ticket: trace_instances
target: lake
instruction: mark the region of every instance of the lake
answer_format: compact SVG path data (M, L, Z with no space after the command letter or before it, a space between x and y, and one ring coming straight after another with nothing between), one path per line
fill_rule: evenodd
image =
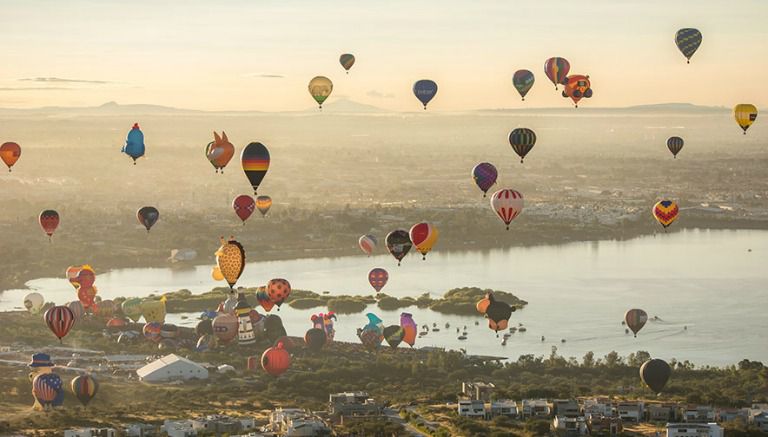
M768 347L764 335L768 328L768 270L765 263L768 252L768 231L687 230L668 234L661 233L625 241L600 241L486 251L440 252L439 246L422 261L420 254L409 254L400 267L380 246L373 257L361 256L248 263L238 285L259 286L276 276L288 279L294 288L339 294L361 294L373 292L366 278L372 267L385 267L391 276L383 292L395 296L414 296L426 292L437 296L454 287L473 286L510 291L530 303L525 309L512 314L510 327L522 323L528 332L513 334L505 347L481 317L450 316L416 308L403 309L412 313L418 325L438 323L440 330L417 340L417 346L465 348L468 353L516 358L522 354L547 355L555 345L561 355L580 358L589 350L601 357L613 349L623 355L644 349L657 358L689 360L697 364L730 365L744 358L768 362ZM223 284L211 279L211 265L186 268L123 269L97 275L96 285L103 300L123 296L140 296L186 288L197 294ZM60 304L76 299L75 291L63 276L29 281L26 286L43 294L47 300ZM284 305L279 312L290 335L302 336L311 325L308 316L326 309L296 311ZM658 316L660 321L649 321L636 338L626 334L621 323L625 310L635 307L645 309L650 317ZM336 323L337 339L357 342L355 331L367 322L364 314L342 315ZM0 312L20 308L27 290L7 290L0 294ZM382 311L374 306L368 307L388 324L398 324L400 311ZM194 325L196 314L183 321L179 315L169 315L169 322ZM467 326L468 340L457 340L456 327Z

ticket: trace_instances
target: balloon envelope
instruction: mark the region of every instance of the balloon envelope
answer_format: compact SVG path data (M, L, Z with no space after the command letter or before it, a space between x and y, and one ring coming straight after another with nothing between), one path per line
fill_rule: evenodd
M498 175L496 167L490 163L482 162L473 167L472 173L473 179L478 187L483 192L484 198L487 192L496 182Z
M383 331L383 335L385 340L390 347L395 348L402 342L405 335L404 329L398 325L391 325L386 327Z
M214 167L216 171L223 170L235 154L235 148L231 142L227 139L226 133L222 131L222 135L220 137L214 130L214 141L208 144L206 148L206 156L209 161Z
M510 222L513 220L522 212L524 205L523 195L519 192L511 189L500 189L492 195L490 203L492 208L497 215L506 225L508 231Z
M142 224L146 229L148 233L152 227L158 221L159 217L159 211L155 207L149 206L144 206L137 211L137 218L140 224Z
M694 28L684 28L677 31L675 35L675 42L679 50L686 58L690 64L690 59L700 46L702 41L702 35L700 31Z
M422 103L425 110L427 109L427 105L435 96L437 92L438 88L437 84L433 80L423 79L414 83L413 88L413 92L417 99Z
M326 335L324 330L319 328L310 328L306 333L304 337L305 342L307 346L311 351L316 352L320 351L326 343Z
M212 322L212 326L214 333L218 339L225 343L226 343L234 339L238 334L239 321L237 317L232 314L224 313L217 316Z
M412 243L423 256L424 260L427 254L431 251L438 238L439 234L438 230L434 225L427 223L419 223L412 226L409 232L409 237Z
M637 334L643 327L646 323L648 319L647 313L641 309L629 309L625 314L625 323L634 334L636 338Z
M555 86L556 90L558 84L563 84L570 69L570 64L565 58L557 57L552 57L545 62L544 69L546 75Z
M74 315L68 307L64 306L54 306L46 311L43 318L49 328L60 340L69 333L75 321Z
M359 246L363 252L370 256L377 245L377 240L375 236L367 234L360 237L358 241Z
M400 318L400 325L403 329L403 341L408 344L412 347L415 343L417 332L417 326L415 322L412 317L412 314L403 312Z
M243 223L249 218L254 211L256 206L256 203L252 197L248 195L240 195L235 198L232 203L232 207L237 215Z
M258 196L255 203L256 207L264 217L272 206L272 200L270 196L262 195Z
M35 398L41 405L46 406L54 405L57 399L63 391L61 378L55 373L40 373L34 379L32 384L33 388L32 391Z
M242 168L254 191L254 194L257 194L257 190L264 178L269 168L270 162L270 155L265 145L258 142L251 142L245 147L241 153L241 162Z
M669 226L677 219L679 212L679 208L676 202L669 200L661 200L654 205L652 213L655 219L665 228Z
M375 289L377 293L385 286L388 280L388 273L385 269L381 268L375 268L370 271L368 276L370 285Z
M71 382L71 387L72 391L84 407L91 401L98 391L98 384L94 378L90 375L81 375L74 378Z
M515 152L521 159L522 164L525 156L529 153L536 143L536 135L533 130L526 128L516 128L509 133L509 142Z
M222 244L215 253L218 268L232 290L234 290L234 286L244 270L245 262L245 254L243 246L238 242L232 238L224 242L222 238Z
M531 71L527 70L519 70L514 73L513 78L513 84L523 100L533 85L535 80L534 75Z
M322 109L322 105L329 96L333 89L333 85L330 79L326 77L322 76L316 76L309 82L308 87L309 92L314 99L319 105Z
M57 228L60 222L60 218L58 212L54 210L45 210L40 213L39 222L41 227L48 236L51 237Z
M13 142L4 142L0 147L0 158L7 166L10 172L13 165L17 162L21 155L21 147L17 143Z
M138 124L136 122L128 133L125 146L122 148L122 152L126 154L133 159L135 165L137 159L144 155L145 151L144 136Z
M758 110L754 105L750 104L739 104L734 107L734 117L739 126L743 129L745 135L747 130L754 122L758 114Z
M412 247L412 243L408 232L400 229L390 232L386 237L386 245L388 250L393 257L398 260L398 265L400 265L400 261L405 257Z
M676 155L680 152L684 145L684 141L681 137L674 136L667 139L667 146L670 151L676 159Z
M341 55L339 61L343 68L348 72L355 62L355 56L351 54L347 53Z
M663 390L671 375L671 368L664 360L658 359L652 359L644 362L640 369L640 376L643 382L655 393L659 393Z
M26 295L23 302L26 310L32 314L38 314L43 307L45 303L44 297L40 293L34 292Z

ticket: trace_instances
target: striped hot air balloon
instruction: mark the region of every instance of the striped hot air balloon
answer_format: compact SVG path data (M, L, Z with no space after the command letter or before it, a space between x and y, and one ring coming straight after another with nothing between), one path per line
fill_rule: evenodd
M674 136L667 139L667 146L670 151L673 155L674 158L676 158L676 155L680 152L684 145L684 141L681 137Z
M256 195L257 190L264 178L269 168L270 162L270 155L268 150L262 143L256 142L252 142L245 147L241 154L241 162L243 170L251 185Z
M551 57L545 62L544 69L545 73L550 80L554 84L556 90L558 84L563 84L567 76L570 69L570 64L565 58L557 57Z
M342 66L346 71L347 74L349 74L349 71L354 64L355 62L355 56L351 54L347 53L341 55L339 61Z
M509 142L515 152L521 158L520 162L522 164L525 157L532 149L536 142L536 135L533 130L526 128L516 128L509 133Z
M40 373L34 379L32 385L33 387L32 391L34 396L38 403L44 407L54 406L59 395L62 391L62 380L56 373Z
M661 200L654 205L652 212L655 219L662 225L665 230L669 226L678 218L679 210L677 203L671 200Z
M98 383L91 375L85 374L75 377L71 382L71 389L80 402L85 406L91 401L98 391Z
M64 336L66 336L72 327L75 321L75 317L72 311L67 306L55 306L45 311L43 318L49 328L57 337L61 341Z
M637 334L647 322L648 318L647 314L644 310L640 309L629 309L625 314L625 323L634 334L634 337L637 337Z
M272 205L272 200L270 196L262 195L263 196L258 196L255 203L256 207L262 215L264 218L270 209Z
M524 205L523 195L519 192L511 189L501 189L493 194L490 202L492 208L497 215L505 224L508 231L509 229L509 224L522 212Z

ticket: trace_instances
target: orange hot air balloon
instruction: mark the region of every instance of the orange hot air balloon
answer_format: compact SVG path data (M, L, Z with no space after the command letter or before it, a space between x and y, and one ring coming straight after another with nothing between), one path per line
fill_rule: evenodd
M277 278L269 281L266 287L266 292L271 302L275 304L279 307L283 302L289 296L291 292L291 285L286 279Z
M291 364L291 358L289 352L286 350L283 342L279 341L276 346L266 349L261 358L261 364L263 369L272 376L278 376L287 371Z
M13 142L4 142L0 147L0 158L8 167L10 173L11 171L11 167L17 162L21 155L21 147L17 143Z
M577 108L579 101L583 98L592 98L593 93L588 75L571 75L566 78L565 87L562 93L563 97L571 98Z
M264 218L272 205L272 201L271 196L261 195L257 197L255 203L256 207L262 215Z
M223 170L232 158L234 156L235 150L234 146L229 141L225 132L222 131L222 135L220 137L214 130L214 141L208 144L206 148L206 156L216 170L216 172L221 171L223 174Z
M215 253L217 264L221 274L226 280L232 290L234 291L234 286L242 273L245 265L245 254L244 249L241 244L232 237L225 241L223 237L220 240L222 244Z

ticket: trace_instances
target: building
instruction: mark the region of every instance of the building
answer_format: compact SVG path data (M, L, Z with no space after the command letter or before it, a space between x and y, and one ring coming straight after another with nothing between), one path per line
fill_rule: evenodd
M175 421L166 419L161 427L161 431L167 434L168 437L193 437L197 435L197 431L194 430L191 421L187 420Z
M623 422L630 422L637 423L641 421L643 417L644 411L644 406L643 402L637 401L630 402L619 402L616 407L617 415L621 418Z
M116 430L112 428L78 428L80 429L64 430L64 437L115 437L116 434Z
M717 410L716 417L716 422L726 422L736 420L743 420L746 424L748 421L749 413L750 409L746 408L722 408Z
M596 398L586 399L583 402L583 413L586 418L593 417L612 417L614 414L613 403L608 397L597 397Z
M347 392L343 393L329 394L329 406L328 410L332 416L340 417L345 416L379 416L382 412L382 407L375 403L374 399L368 397L368 393L364 392Z
M152 362L137 370L136 372L140 379L146 382L165 382L175 380L208 379L208 370L202 366L186 358L174 354L170 354Z
M724 437L724 429L715 423L710 423L704 424L700 423L696 424L692 423L668 423L666 427L666 437Z
M548 400L540 399L535 400L531 399L527 399L522 401L522 418L525 419L537 417L541 417L548 418L551 414L552 409L547 401Z
M517 417L519 413L517 403L513 400L498 400L490 403L490 416L493 417L504 416L513 418Z
M205 417L191 420L193 430L200 434L206 435L210 433L221 434L230 434L235 432L252 431L256 429L255 419L251 418L234 418L224 415L210 415Z
M689 405L681 409L681 413L680 415L683 421L687 423L705 423L714 422L715 418L715 411L713 407L709 406L693 406Z
M153 437L159 435L159 431L155 425L140 423L132 423L124 426L123 430L123 434L127 437Z
M576 400L555 400L552 402L553 406L553 414L557 416L572 417L577 417L581 416L581 408Z
M458 400L458 414L463 417L485 418L486 414L485 403L481 400L463 400Z
M648 421L655 422L662 422L666 423L676 420L676 413L677 409L674 404L651 404L645 406L645 416Z
M607 417L603 416L599 417L594 415L587 417L587 424L590 435L606 435L611 437L620 435L623 430L622 420L618 417Z
M584 417L568 417L556 415L553 420L553 427L558 434L567 437L574 437L588 434L588 428Z
M490 401L496 387L493 383L475 382L462 382L462 395L471 400L475 400Z
M758 428L764 432L768 432L768 409L753 409L749 409L748 423Z
M302 409L291 408L287 409L279 408L270 413L270 423L263 428L262 431L273 433L277 435L291 437L330 436L332 431L325 423L317 417Z

